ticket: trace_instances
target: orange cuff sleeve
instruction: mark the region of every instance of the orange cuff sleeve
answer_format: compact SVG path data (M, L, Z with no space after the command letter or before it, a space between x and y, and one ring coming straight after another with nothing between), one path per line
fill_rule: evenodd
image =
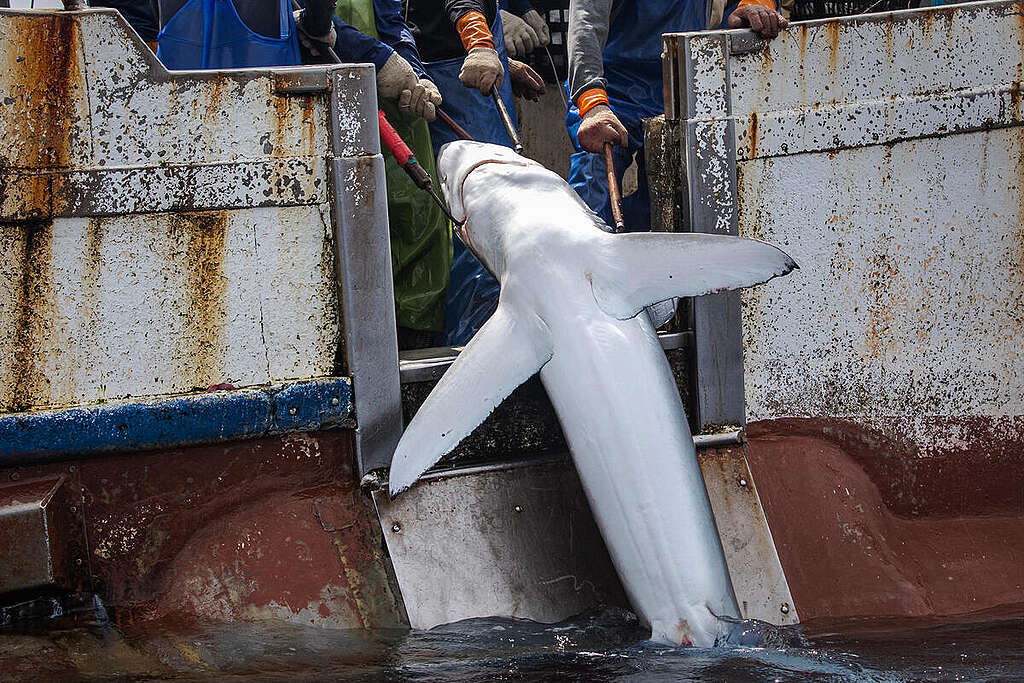
M487 48L494 49L495 45L493 36L487 24L485 16L480 11L469 11L456 21L456 28L463 46L467 52L474 48Z
M577 104L579 111L581 117L594 107L601 104L608 105L609 103L606 92L600 88L591 88L580 94L577 99Z
M778 10L773 0L740 0L736 9L747 6L758 5L765 7L773 11L778 11Z

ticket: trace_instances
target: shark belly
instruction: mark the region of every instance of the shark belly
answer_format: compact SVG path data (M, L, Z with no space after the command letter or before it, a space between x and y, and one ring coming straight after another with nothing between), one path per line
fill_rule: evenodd
M725 628L715 615L740 616L693 443L673 375L654 331L644 314L625 321L598 314L584 323L557 325L551 330L556 352L539 373L559 418L594 515L614 563L635 610L650 625L654 641L710 647Z

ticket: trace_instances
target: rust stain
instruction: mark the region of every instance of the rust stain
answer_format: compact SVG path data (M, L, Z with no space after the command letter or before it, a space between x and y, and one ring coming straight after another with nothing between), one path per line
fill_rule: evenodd
M24 239L21 257L21 280L15 310L15 323L12 343L13 357L8 377L4 381L5 396L1 407L5 411L18 411L48 403L50 392L49 378L45 374L44 351L52 334L53 323L56 313L54 288L51 271L52 267L53 221L27 223L22 228Z
M206 110L201 115L203 122L213 130L218 126L218 118L224 114L224 99L225 91L229 84L228 80L222 76L217 76L211 81L210 86L206 91L208 93L207 97Z
M758 116L756 111L752 111L750 115L749 138L750 136L750 152L749 157L754 159L757 155L758 135Z
M833 21L825 24L824 26L828 39L830 48L829 59L829 71L834 77L837 64L839 50L840 28L838 22Z
M799 27L800 62L802 65L806 57L807 39L808 30L806 24L801 23Z
M21 18L11 30L19 39L4 52L8 57L5 69L10 76L11 94L18 100L14 109L17 113L7 122L10 140L22 141L13 158L14 164L39 168L66 166L70 160L70 146L78 119L75 106L84 87L84 78L77 58L81 45L80 29L75 16L54 13L46 15Z
M172 234L179 230L186 249L184 266L185 274L185 307L182 313L184 317L180 352L183 363L180 376L184 383L201 388L223 381L223 364L227 341L224 336L227 311L226 303L227 279L224 273L226 234L228 216L226 211L186 213L175 216L171 224Z
M301 129L301 147L305 155L312 156L315 154L315 131L316 127L315 114L315 99L311 94L300 98L300 107L302 124Z
M273 139L271 156L274 158L282 158L288 156L288 130L290 122L290 111L288 97L272 96L273 114Z
M90 218L86 226L85 265L82 282L82 302L83 330L89 331L97 310L100 291L100 277L103 267L102 245L104 234L104 220L99 218Z

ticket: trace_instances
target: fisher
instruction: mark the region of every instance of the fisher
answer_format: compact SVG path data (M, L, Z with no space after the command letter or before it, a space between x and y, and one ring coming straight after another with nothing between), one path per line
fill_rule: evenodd
M625 170L636 161L638 189L622 201L626 227L634 231L650 230L650 199L645 171L643 120L663 113L662 34L717 28L739 28L747 25L764 38L773 40L788 23L778 12L772 0L729 0L678 0L570 0L567 43L569 68L567 86L570 102L566 122L576 152L570 158L569 183L589 206L611 226L613 222L605 156L605 145L611 145L615 176L620 184Z
M500 0L499 5L503 28L503 37L507 52L510 57L526 58L535 50L550 44L550 29L540 13L532 6L528 0Z
M504 40L494 38L504 36L502 19L497 0L409 0L405 18L414 36L427 75L441 89L446 113L475 140L509 146L512 142L501 117L495 100L499 99L510 115L510 123L514 127L513 87L531 100L544 91L543 80L526 64L507 59ZM445 332L440 341L447 345L464 345L496 309L499 289L497 283L455 235L449 290L446 299ZM429 125L435 154L443 144L459 139L459 134L438 119Z

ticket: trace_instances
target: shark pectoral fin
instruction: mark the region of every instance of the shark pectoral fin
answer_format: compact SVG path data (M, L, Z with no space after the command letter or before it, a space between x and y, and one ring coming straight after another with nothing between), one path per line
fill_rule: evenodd
M393 496L406 489L482 422L515 388L535 374L552 356L552 342L546 325L534 315L516 315L506 304L500 303L497 310L466 346L419 409L402 436L394 454L389 477L389 490Z
M593 291L598 304L605 313L620 319L630 319L646 306L675 297L696 296L755 285L789 272L798 266L787 254L774 246L757 240L732 236L696 233L632 233L609 236L602 252L605 261L592 267Z

